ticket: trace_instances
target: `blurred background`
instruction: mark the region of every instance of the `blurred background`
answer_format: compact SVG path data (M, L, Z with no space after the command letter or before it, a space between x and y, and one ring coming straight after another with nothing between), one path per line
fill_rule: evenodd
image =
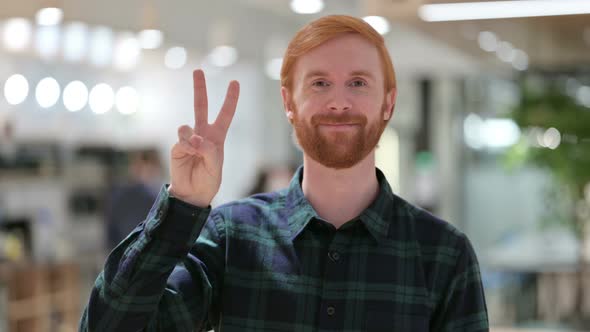
M307 22L326 14L347 14L364 18L385 37L397 72L399 93L396 111L381 140L377 154L378 163L397 194L449 220L471 238L480 262L493 331L590 331L590 243L587 233L590 211L590 0L511 1L448 5L436 0L170 0L24 0L0 2L0 293L0 331L74 331L94 281L110 249L144 218L159 187L168 180L168 151L176 139L177 126L193 123L191 70L204 67L207 78L211 121L216 117L230 79L242 82L238 109L226 142L224 181L213 205L284 186L303 159L291 140L291 130L283 112L278 81L283 52L294 33Z

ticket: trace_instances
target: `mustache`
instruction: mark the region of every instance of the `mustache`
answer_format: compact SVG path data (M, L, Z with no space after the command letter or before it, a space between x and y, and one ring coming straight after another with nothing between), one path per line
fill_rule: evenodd
M314 127L320 124L335 124L333 125L342 124L351 124L349 123L359 124L362 126L366 125L367 121L366 115L358 114L349 114L351 113L337 114L324 113L320 114L316 114L311 117L311 123Z

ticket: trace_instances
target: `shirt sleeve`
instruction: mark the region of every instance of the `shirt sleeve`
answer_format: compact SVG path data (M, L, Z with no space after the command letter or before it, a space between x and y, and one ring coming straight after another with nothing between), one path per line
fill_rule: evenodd
M80 331L201 331L207 329L210 321L216 321L219 310L219 291L224 268L225 252L225 229L222 219L213 212L210 207L200 208L171 197L164 186L160 192L146 219L137 226L109 255L103 270L98 276L80 322Z
M486 302L481 278L479 266L475 252L468 238L464 234L461 238L459 249L460 254L453 274L451 280L440 301L435 311L431 324L431 331L458 332L458 331L469 332L476 332L489 331L489 326Z

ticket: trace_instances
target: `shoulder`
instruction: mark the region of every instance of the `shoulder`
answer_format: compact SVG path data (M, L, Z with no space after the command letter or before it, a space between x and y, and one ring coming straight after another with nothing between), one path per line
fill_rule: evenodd
M421 273L426 286L430 291L432 303L438 303L440 295L453 284L453 280L476 281L478 285L480 279L479 264L473 247L468 237L454 225L427 211L405 202L409 218L410 231L417 247Z
M454 225L447 221L425 210L417 208L414 217L414 223L415 235L418 242L425 245L433 245L445 247L459 248L464 247L466 242L468 241L467 236Z
M279 214L284 205L285 194L284 189L280 191L276 191L257 194L244 198L232 201L221 205L213 209L212 213L219 216L227 221L231 220L232 223L237 223L244 222L252 224L259 223L264 220L264 221L273 220L272 216Z
M401 206L408 218L410 232L420 251L420 255L425 265L438 266L445 266L450 269L455 267L462 260L466 259L471 261L476 260L474 251L471 243L467 235L456 226L445 220L421 208L411 204L396 196L396 205Z

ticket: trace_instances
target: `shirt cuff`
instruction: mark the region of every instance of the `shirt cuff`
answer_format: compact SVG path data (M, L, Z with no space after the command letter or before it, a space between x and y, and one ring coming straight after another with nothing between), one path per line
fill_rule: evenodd
M157 240L185 245L190 247L196 240L206 222L211 210L211 206L204 208L196 206L180 200L170 195L167 189L168 185L164 185L161 189L155 202L148 216L145 231L152 237Z

